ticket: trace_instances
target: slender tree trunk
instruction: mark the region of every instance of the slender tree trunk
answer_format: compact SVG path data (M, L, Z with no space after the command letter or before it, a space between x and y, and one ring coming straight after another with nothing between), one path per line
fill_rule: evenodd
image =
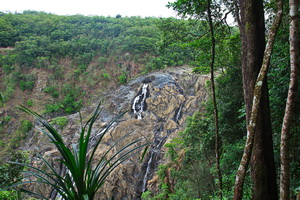
M273 23L269 33L267 45L263 54L263 58L261 67L258 65L261 60L260 49L257 49L259 46L258 42L264 34L262 33L264 22L262 1L255 1L245 0L240 2L242 15L241 20L243 25L242 38L243 50L242 54L243 70L243 76L244 92L246 107L247 129L247 138L241 162L237 172L234 193L234 200L241 200L243 193L243 187L246 171L251 158L252 158L251 176L254 184L253 199L262 200L274 200L278 199L275 167L273 153L272 138L269 113L269 109L266 77L275 38L282 16L282 4L281 0L277 0L277 12ZM258 66L260 70L257 79L254 76ZM249 102L252 98L252 103ZM254 81L256 84L252 85Z
M299 32L298 30L299 26L298 17L298 4L299 4L298 0L289 0L290 14L290 34L289 32L290 40L290 65L291 69L290 80L288 95L287 99L285 113L281 133L281 163L280 186L280 200L290 200L290 168L289 145L289 133L291 125L295 103L297 90L298 86L298 81L299 59L298 36Z
M212 93L213 99L214 111L215 131L215 146L216 164L218 177L219 183L219 193L220 199L224 199L222 197L222 175L220 165L220 141L219 128L218 121L219 123L218 114L218 109L216 101L215 83L214 78L214 72L215 52L215 38L213 24L212 20L210 4L211 4L210 0L208 0L207 3L208 21L210 29L211 39L211 62L210 66L211 82Z

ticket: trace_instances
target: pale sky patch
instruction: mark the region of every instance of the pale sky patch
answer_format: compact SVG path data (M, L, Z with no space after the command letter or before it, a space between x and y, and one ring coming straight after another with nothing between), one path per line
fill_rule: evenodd
M124 17L127 16L155 17L176 17L176 13L172 9L168 9L166 6L169 1L174 2L171 0L3 0L1 3L0 10L3 12L21 12L25 10L43 11L49 13L61 15L72 15L79 14L86 15L109 16L114 17L118 14Z

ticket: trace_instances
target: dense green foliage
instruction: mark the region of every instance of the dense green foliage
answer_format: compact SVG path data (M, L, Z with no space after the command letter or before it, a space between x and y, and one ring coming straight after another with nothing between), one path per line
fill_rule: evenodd
M70 114L78 111L81 107L83 102L78 99L87 98L80 88L93 87L101 82L112 81L123 84L133 77L145 72L166 67L187 64L198 65L197 60L201 60L208 47L204 46L196 49L186 44L196 42L205 32L205 27L202 23L195 20L181 20L172 18L166 19L133 17L117 18L95 16L89 17L80 15L68 16L60 16L43 12L25 11L21 13L0 13L0 66L5 74L1 81L0 90L3 94L4 100L9 101L15 94L17 88L29 93L37 86L38 73L33 69L45 70L48 74L46 87L41 88L44 92L54 99L48 102L44 113ZM102 72L102 76L97 75Z
M167 155L172 161L165 166L161 166L160 169L167 168L171 173L162 173L161 189L160 193L156 194L152 197L147 197L149 192L144 195L146 199L172 199L176 200L185 199L218 199L217 188L217 178L215 162L215 145L214 143L215 131L212 99L209 99L202 107L200 112L196 113L187 120L186 129L181 133L179 138L174 139L165 145L168 149ZM219 54L219 60L224 60L224 66L222 66L220 74L216 80L217 84L217 95L219 111L219 129L222 141L222 147L221 166L223 177L223 198L232 199L232 188L234 184L235 172L239 163L243 148L246 131L245 122L245 115L243 105L243 96L241 69L239 66L240 62L237 50L240 46L238 34L225 38L218 48L223 49ZM164 180L166 175L176 183L173 187ZM250 194L250 186L249 189L246 193ZM246 185L250 184L248 179ZM197 73L200 68L196 68ZM210 83L207 84L208 89Z
M22 171L24 167L20 165L13 163L1 163L0 168L0 189L8 186L12 184L16 181L18 181L22 177L21 172ZM28 161L28 154L27 152L23 152L17 151L19 152L13 152L10 156L10 161L12 162L27 163ZM3 190L5 191L0 191L0 199L5 200L14 200L18 198L18 192L15 190Z
M290 77L289 44L287 41L289 40L289 19L287 15L283 19L278 35L277 40L275 44L273 56L271 62L271 67L268 76L270 96L271 115L272 121L272 126L274 134L274 144L276 160L278 161L277 165L280 166L280 137L282 125L285 109ZM300 192L300 165L299 167L300 159L299 155L300 151L300 140L299 136L300 126L300 89L298 86L298 93L296 101L290 134L291 139L289 143L290 147L291 169L291 187L292 197L296 195L298 190ZM285 12L287 12L287 6Z
M159 199L219 199L215 155L215 131L212 100L210 99L201 107L201 111L196 113L187 120L187 125L185 131L181 133L179 138L174 139L165 145L168 149L167 156L170 160L170 162L159 167L159 191L156 193L151 192L151 189L143 194L142 199L148 200ZM246 131L245 112L243 96L241 64L240 63L240 40L238 34L233 34L218 41L217 42L216 62L220 72L216 80L217 92L217 100L219 111L219 129L222 143L220 164L221 164L223 187L222 193L224 199L232 199L236 172L239 165L243 150L246 136ZM288 41L288 17L283 20L279 33L278 39L276 40L274 52L268 77L271 113L272 120L276 162L278 179L279 181L280 151L280 139L281 129L289 83L289 44L285 41ZM299 185L300 175L299 171L300 163L299 157L300 143L298 135L299 131L300 107L300 96L298 95L291 133L292 139L290 142L291 154L291 184L292 196L294 199L299 190ZM247 176L244 192L244 199L252 199L251 182L249 176ZM200 61L201 65L195 68L195 72L206 73L205 66L210 66L204 61ZM209 59L209 53L206 53L207 59Z
M44 113L51 114L70 114L79 110L84 103L81 98L89 95L86 89L94 87L102 81L106 84L115 81L120 84L124 84L134 77L152 70L161 69L167 67L187 64L193 66L195 73L208 73L211 54L210 49L211 42L209 37L207 23L200 20L185 20L170 18L166 19L133 17L125 18L118 16L116 18L95 16L89 17L79 15L71 16L62 16L32 11L26 11L22 13L0 13L0 67L4 75L0 85L0 108L13 97L17 89L30 94L37 85L37 73L33 73L35 69L44 70L50 73L45 87L40 90L50 99L45 106ZM213 105L210 98L201 108L199 112L188 118L186 129L169 143L165 145L168 149L167 155L171 162L160 166L158 171L159 181L159 190L156 194L150 190L144 193L142 198L146 200L155 199L218 199L218 181L216 172L214 136ZM221 141L221 168L223 176L223 199L232 199L235 176L240 160L246 135L245 111L243 96L240 50L240 37L236 27L229 28L216 25L216 58L215 62L217 78L216 87ZM278 169L280 156L279 152L281 127L287 95L289 78L288 16L282 22L275 45L268 78L276 163ZM300 96L298 94L293 125L291 131L291 184L293 195L299 190L300 182L300 140L298 136L300 129ZM20 125L18 138L23 138L33 126L29 120L23 120ZM51 123L62 129L67 123L67 117L58 117L53 119ZM244 195L245 199L251 199L251 180L247 178ZM10 120L10 115L0 119L0 133L4 132L4 128ZM7 165L1 165L0 178L7 177ZM36 104L31 96L26 102L29 107ZM13 191L11 194L4 193L0 195L16 195ZM5 145L4 141L0 140L0 147Z
M129 53L138 58L147 57L146 60L152 63L150 67L161 68L161 64L169 65L183 64L195 59L196 51L188 47L185 49L178 44L178 39L188 41L195 40L195 36L201 35L199 24L194 21L189 21L173 19L144 18L136 17L127 18L93 17L87 17L79 15L71 16L59 16L40 12L26 11L21 14L6 14L2 13L0 17L1 34L0 41L0 47L15 47L13 52L8 51L7 55L1 56L1 63L5 64L5 69L7 73L14 69L14 65L19 65L26 68L48 68L52 65L56 65L60 58L68 57L74 60L74 64L84 71L88 64L93 60L95 55L110 56L122 55ZM175 38L171 36L176 32L180 32L180 38ZM161 57L155 59L152 57Z

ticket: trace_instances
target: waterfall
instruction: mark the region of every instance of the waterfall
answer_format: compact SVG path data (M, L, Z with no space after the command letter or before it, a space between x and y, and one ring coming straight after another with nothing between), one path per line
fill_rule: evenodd
M152 151L148 162L147 165L146 171L143 179L142 192L145 192L146 190L147 183L148 179L148 174L150 173L151 165L153 158L154 152Z
M147 166L145 174L143 180L142 188L142 192L145 192L147 188L147 183L149 176L151 168L151 167L153 160L154 154L157 154L161 152L157 151L160 149L161 145L162 144L164 140L158 139L157 140L159 141L157 145L156 146L152 148L150 155L150 157L147 163Z
M141 90L139 95L135 97L135 98L133 102L132 108L133 112L137 115L137 119L142 119L142 112L146 110L146 103L145 101L149 94L148 93L148 84L144 84Z
M183 106L184 106L184 103L182 103L175 113L174 120L175 118L175 122L179 124L179 119L181 118Z

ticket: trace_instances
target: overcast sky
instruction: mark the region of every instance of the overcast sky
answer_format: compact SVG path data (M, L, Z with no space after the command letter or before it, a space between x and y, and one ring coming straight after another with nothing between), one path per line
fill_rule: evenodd
M77 14L88 15L109 16L113 17L120 13L124 18L125 16L158 17L175 17L176 13L172 9L168 9L165 5L169 2L174 2L174 0L2 0L0 6L1 12L21 12L25 10L43 11L49 13L61 15L72 15Z

